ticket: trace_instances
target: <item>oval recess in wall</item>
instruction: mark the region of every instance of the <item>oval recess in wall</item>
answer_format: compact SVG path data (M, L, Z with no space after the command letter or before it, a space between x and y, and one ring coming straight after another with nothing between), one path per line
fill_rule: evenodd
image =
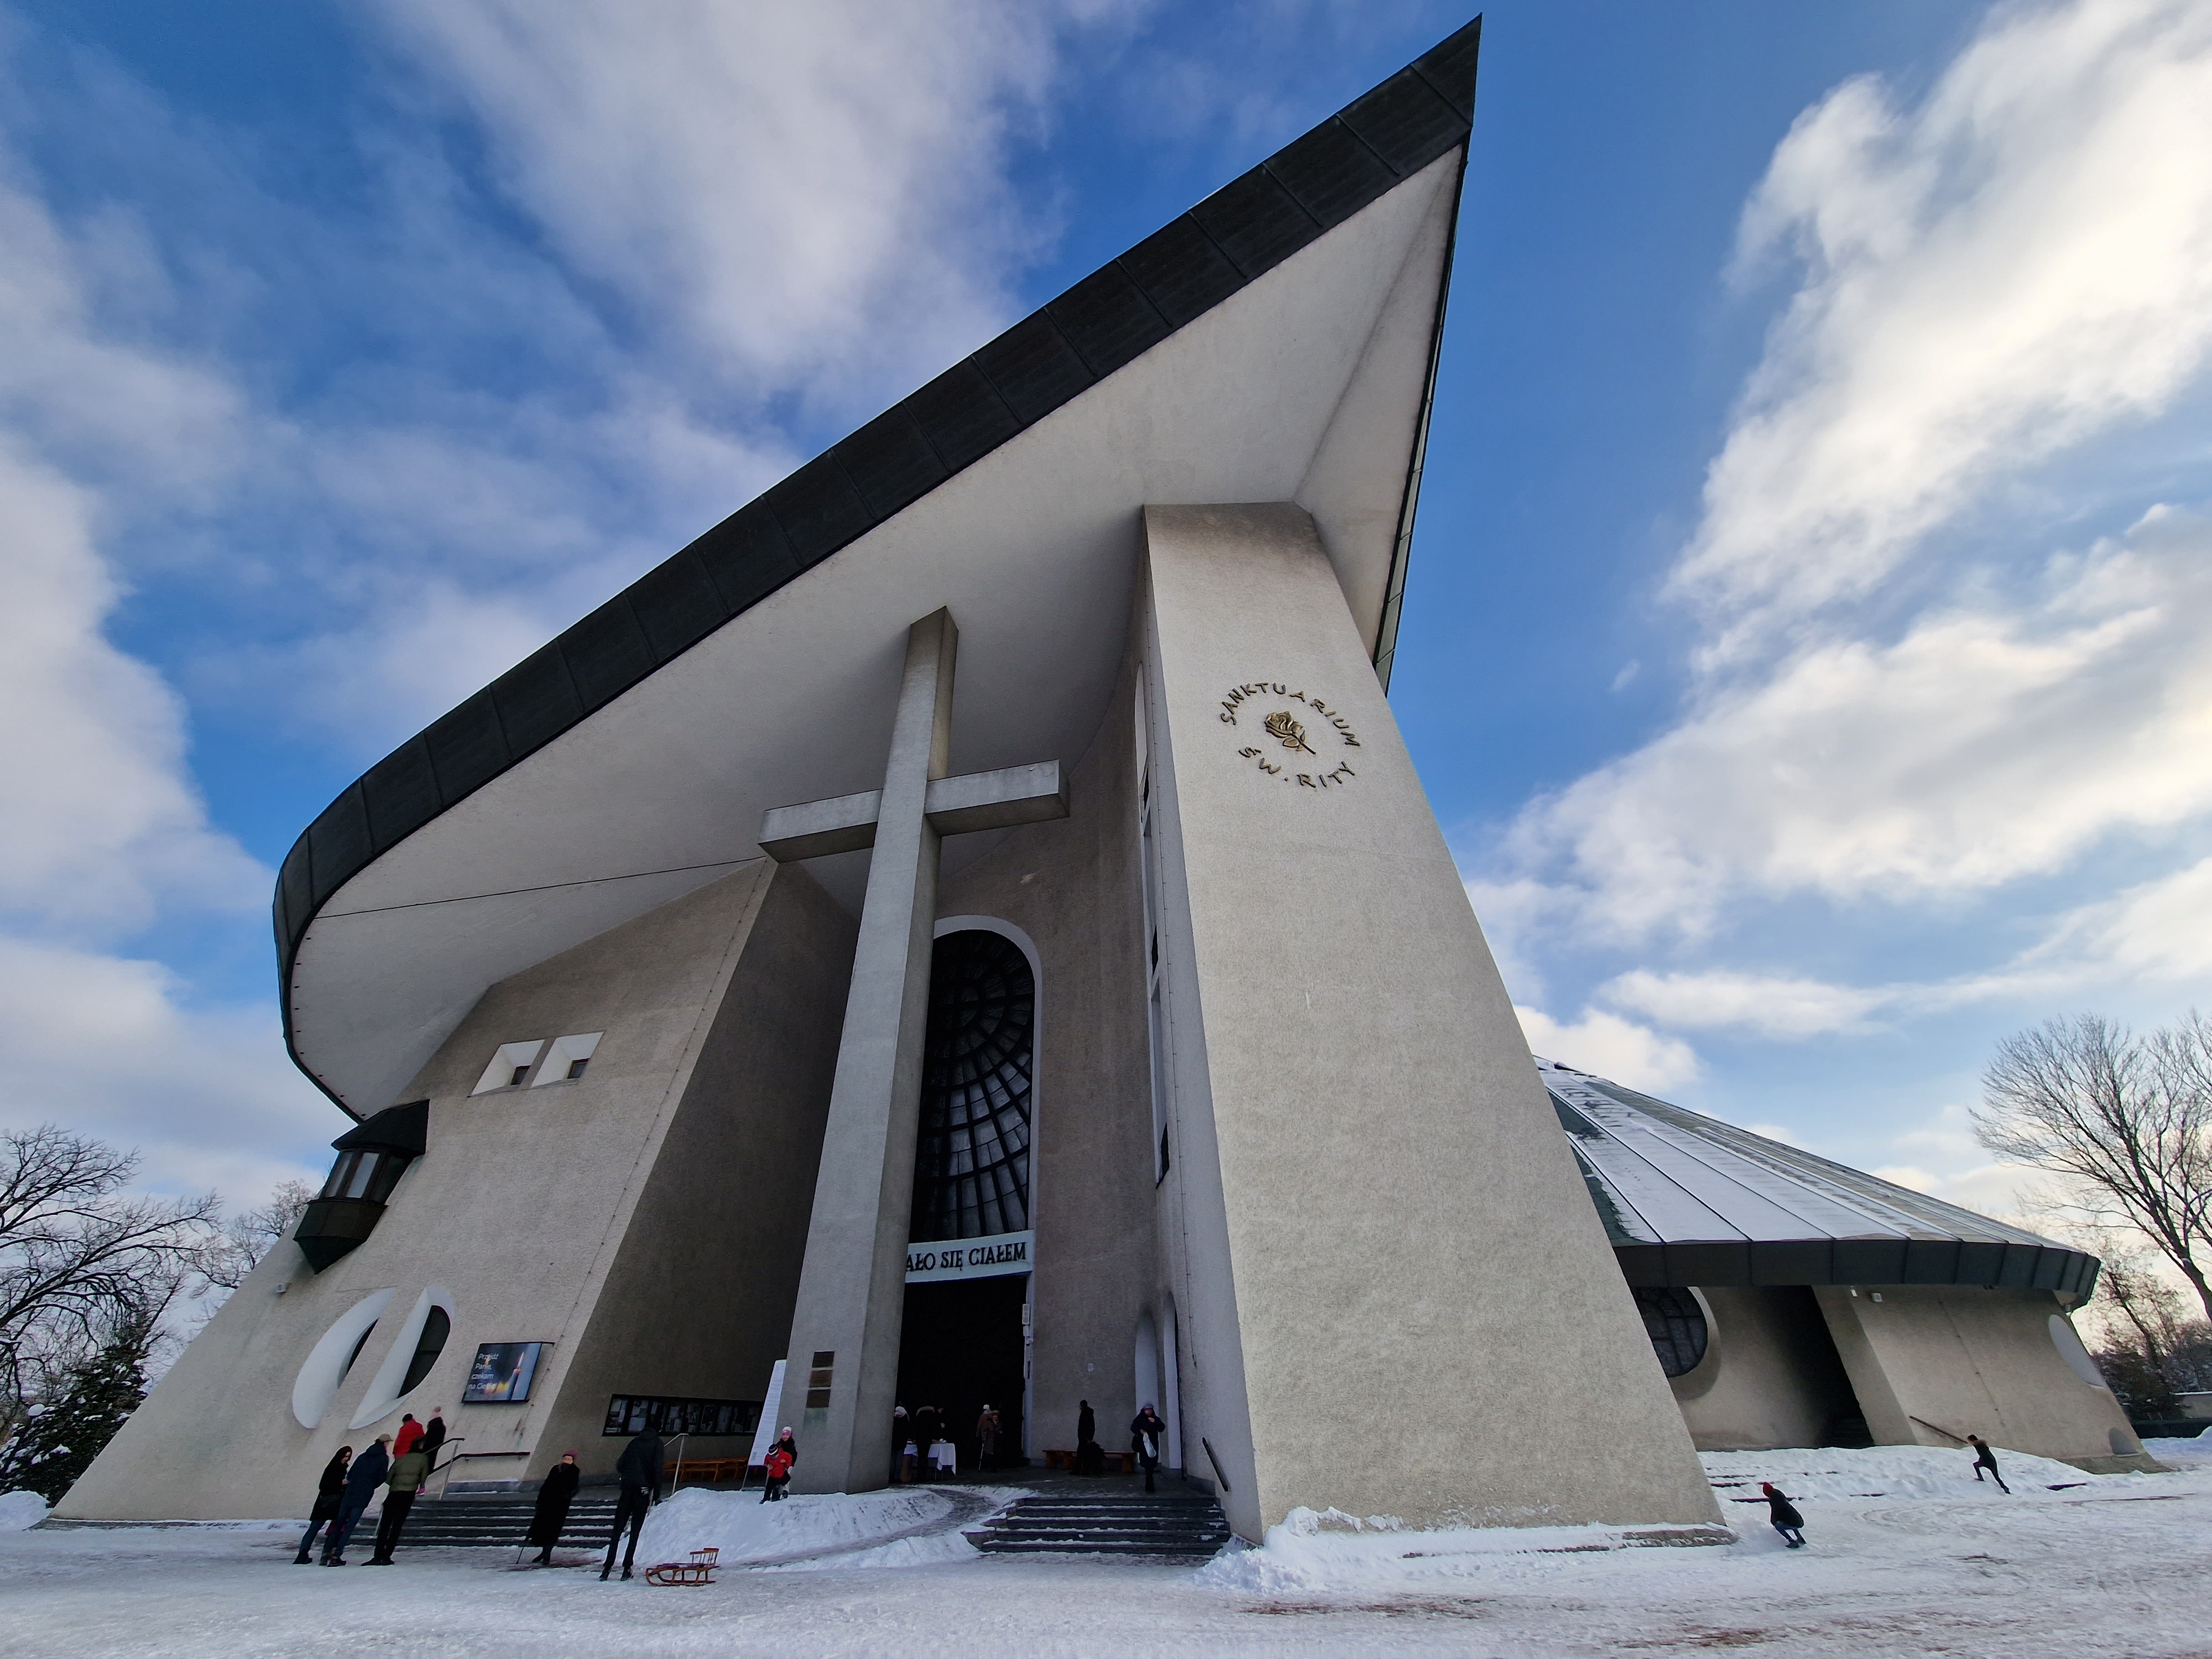
M338 1317L313 1348L296 1376L291 1406L295 1419L304 1428L315 1429L327 1411L361 1346L396 1291L387 1287L368 1294Z
M451 1294L440 1285L430 1285L422 1291L399 1330L398 1334L362 1397L362 1402L349 1425L355 1430L369 1425L400 1409L413 1392L407 1385L417 1350L434 1310L445 1315L445 1334L450 1334L454 1311ZM416 1377L415 1385L418 1389L428 1374Z

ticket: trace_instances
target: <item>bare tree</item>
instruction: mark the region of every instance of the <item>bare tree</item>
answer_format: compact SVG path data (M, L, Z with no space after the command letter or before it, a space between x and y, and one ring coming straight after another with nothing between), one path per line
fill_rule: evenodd
M1978 1140L1998 1155L2064 1178L2069 1207L2094 1225L2128 1227L2141 1234L2191 1285L2211 1319L2212 1293L2204 1263L2212 1260L2212 1028L2193 1012L2181 1022L2140 1041L2124 1028L2094 1014L2052 1021L2003 1040L1984 1077L1984 1105L1972 1115Z
M197 1264L197 1273L208 1287L228 1291L235 1290L275 1246L287 1237L315 1194L315 1188L295 1178L280 1182L264 1204L227 1218Z
M11 1416L40 1376L71 1357L98 1348L117 1330L158 1316L199 1262L213 1235L221 1202L215 1195L175 1200L125 1196L121 1190L137 1166L137 1156L48 1124L27 1131L0 1133L0 1409Z

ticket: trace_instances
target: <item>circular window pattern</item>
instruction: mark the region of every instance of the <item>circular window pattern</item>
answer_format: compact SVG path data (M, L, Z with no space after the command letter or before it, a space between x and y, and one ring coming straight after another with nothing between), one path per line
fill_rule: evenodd
M1686 1288L1644 1286L1634 1289L1635 1302L1666 1376L1672 1378L1682 1376L1695 1370L1708 1351L1709 1330L1704 1311L1693 1292Z
M1028 958L1012 941L994 932L974 930L945 934L933 946L909 1237L915 1242L964 1239L1023 1231L1029 1227L1029 1156L1035 988Z

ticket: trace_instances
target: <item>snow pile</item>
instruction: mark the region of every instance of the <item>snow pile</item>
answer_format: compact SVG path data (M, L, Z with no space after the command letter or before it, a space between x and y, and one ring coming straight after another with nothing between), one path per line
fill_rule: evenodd
M2146 1452L2155 1460L2177 1469L2196 1469L2212 1463L2212 1430L2197 1437L2162 1437L2146 1439L2143 1443Z
M939 1544L937 1538L895 1536L911 1529L927 1529L933 1522L944 1522L960 1557L974 1553L951 1524L955 1505L942 1493L919 1488L846 1495L798 1495L775 1504L763 1504L757 1494L691 1488L680 1491L650 1512L637 1551L640 1564L685 1559L692 1550L714 1547L724 1565L833 1555L838 1565L919 1565L919 1560L950 1559L945 1553L908 1552L916 1561L888 1559L903 1544ZM882 1548L866 1549L872 1540L880 1540Z
M13 1491L0 1495L0 1533L22 1531L34 1526L46 1516L49 1510L46 1499L36 1492L27 1491Z
M1576 1553L1625 1548L1661 1529L1592 1525L1530 1528L1405 1528L1394 1516L1354 1517L1333 1509L1320 1512L1297 1507L1267 1533L1261 1548L1225 1551L1198 1571L1196 1582L1213 1588L1261 1593L1355 1589L1381 1590L1410 1588L1466 1576L1498 1558L1545 1553Z
M1934 1447L1893 1445L1860 1449L1826 1448L1701 1454L1701 1460L1727 1514L1735 1519L1741 1514L1729 1499L1759 1498L1760 1482L1770 1480L1794 1498L2002 1498L1994 1483L1975 1481L1972 1450ZM1998 1447L1995 1452L2005 1482L2017 1491L2142 1479L2139 1476L2095 1476L2064 1463Z

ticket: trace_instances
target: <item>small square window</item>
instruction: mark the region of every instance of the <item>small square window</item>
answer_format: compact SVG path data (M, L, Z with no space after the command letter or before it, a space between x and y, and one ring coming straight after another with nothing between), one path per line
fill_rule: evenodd
M544 1064L538 1066L533 1086L581 1079L603 1032L566 1035L553 1040Z
M471 1093L477 1096L495 1090L520 1086L526 1079L531 1068L547 1045L544 1039L505 1043L497 1050Z

